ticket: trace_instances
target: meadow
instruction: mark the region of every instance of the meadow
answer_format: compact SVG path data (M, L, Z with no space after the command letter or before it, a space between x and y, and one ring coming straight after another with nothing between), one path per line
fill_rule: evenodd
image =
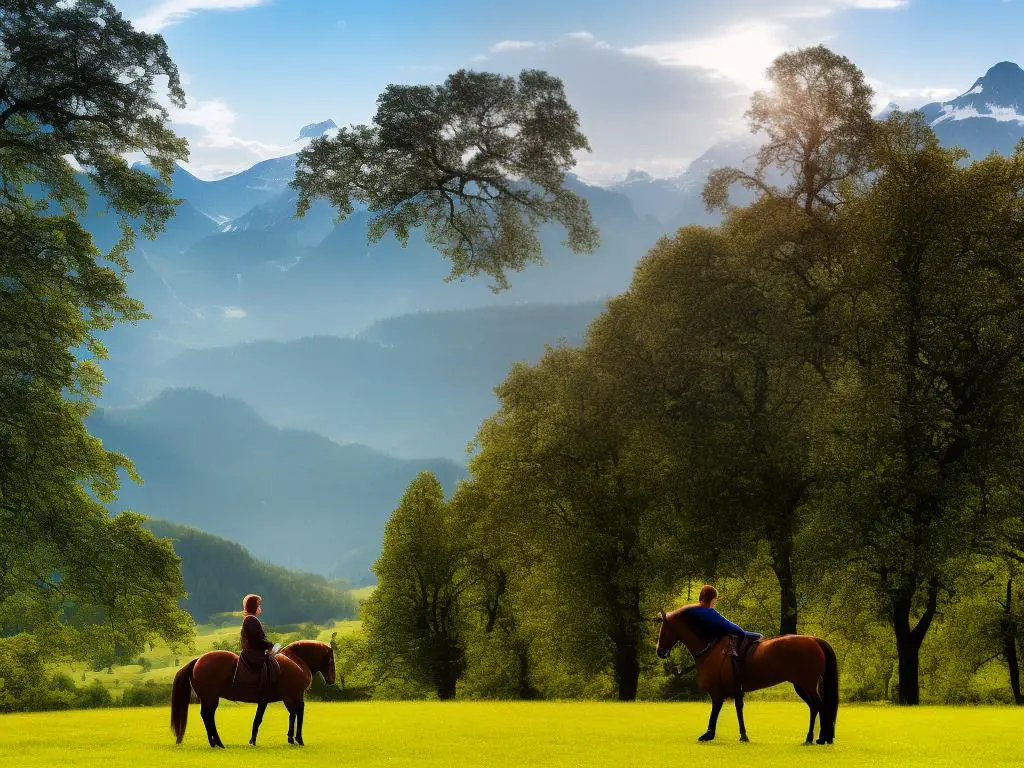
M751 743L740 744L733 711L723 711L717 742L699 745L695 740L705 724L709 706L702 703L542 703L426 702L308 703L305 730L306 747L289 747L285 740L287 715L279 703L267 711L256 749L246 745L254 707L222 703L217 724L228 749L213 751L207 745L197 706L192 706L184 744L176 746L169 730L167 708L114 709L0 716L0 764L31 768L38 766L198 766L238 764L231 752L241 752L264 768L276 766L461 766L708 766L755 765L762 768L828 765L837 768L860 766L1020 766L1024 760L1024 711L1008 708L851 706L840 709L837 743L831 747L803 746L806 710L799 703L751 702L746 713Z

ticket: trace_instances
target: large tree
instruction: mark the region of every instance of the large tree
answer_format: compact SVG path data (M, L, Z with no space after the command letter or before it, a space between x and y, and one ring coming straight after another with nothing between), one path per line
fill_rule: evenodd
M175 643L189 636L191 620L175 606L183 591L178 561L168 541L157 540L140 526L141 517L128 513L111 517L104 506L118 490L119 470L134 475L127 458L107 451L83 423L102 384L102 375L96 361L106 354L96 335L117 323L143 319L142 306L127 295L124 280L134 224L153 236L175 207L161 185L168 180L174 160L185 157L185 144L166 127L168 114L153 95L156 82L166 77L172 103L183 104L178 75L161 36L136 32L106 0L3 0L0 9L0 240L5 244L0 259L0 623L10 628L42 628L72 618L75 625L96 619L112 630L108 640L120 651L131 652L155 634ZM110 253L100 254L80 220L87 201L86 183L108 203L111 214L121 222L123 238ZM135 151L147 154L162 179L131 169L124 156Z
M368 237L375 242L391 231L405 245L413 228L424 227L427 241L440 250L452 266L450 279L483 273L495 280L495 290L508 287L506 270L521 270L529 263L543 260L536 229L541 224L555 220L567 229L566 245L575 252L592 251L599 241L586 201L563 186L566 171L575 165L574 152L589 149L587 138L580 132L578 115L566 100L561 80L541 71L525 70L517 78L460 69L439 86L390 85L379 98L373 124L341 129L336 135L317 138L299 156L294 187L299 191L298 210L301 216L316 198L326 198L343 219L353 213L356 205L364 205L373 216Z
M471 472L493 497L489 513L522 544L534 594L521 606L532 626L544 625L535 644L539 653L562 655L585 669L609 669L619 700L635 699L642 665L650 658L650 619L679 579L678 565L669 557L674 541L663 534L671 517L660 483L671 465L660 461L653 445L631 422L620 391L630 383L609 376L586 350L560 348L549 350L536 366L517 365L497 390L501 405L498 413L480 428L478 453L471 462Z
M1024 323L1022 202L1024 190L1024 152L1007 159L995 155L964 168L962 152L942 149L921 117L894 115L879 132L875 148L877 173L869 190L847 206L843 218L849 322L844 338L845 365L828 405L830 444L819 454L820 466L838 474L828 518L846 551L871 579L895 636L899 662L899 700L909 705L919 703L919 650L962 563L987 547L998 506L991 503L991 489L1012 479L1024 396Z
M707 552L692 559L712 571L720 553L748 554L753 543L767 541L771 566L779 583L780 633L797 632L798 600L794 564L796 535L813 478L810 473L811 421L825 390L822 377L806 357L809 336L803 308L793 294L791 272L779 269L772 257L797 235L806 218L787 201L763 200L748 210L732 212L722 229L686 228L659 243L639 264L629 291L613 301L591 331L592 347L629 387L633 418L646 423L684 471L675 478L676 522L693 547Z

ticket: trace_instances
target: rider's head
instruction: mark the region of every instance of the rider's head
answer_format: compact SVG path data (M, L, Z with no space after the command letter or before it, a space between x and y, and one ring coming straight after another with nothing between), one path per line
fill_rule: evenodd
M698 601L703 607L714 607L718 598L718 593L715 587L705 584L702 588L699 594Z
M244 598L242 603L245 614L250 615L259 615L261 611L262 598L258 595L254 594L249 594Z

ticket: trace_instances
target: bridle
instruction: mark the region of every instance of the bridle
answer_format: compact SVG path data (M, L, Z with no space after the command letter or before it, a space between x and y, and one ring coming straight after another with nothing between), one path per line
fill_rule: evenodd
M678 638L675 643L672 644L672 648L679 644L683 644L691 654L691 655L695 662L711 651L720 638L715 638L710 641L700 650L696 652L690 650L686 645L681 638ZM664 611L661 611L661 616L660 620L663 624L668 622L668 618Z

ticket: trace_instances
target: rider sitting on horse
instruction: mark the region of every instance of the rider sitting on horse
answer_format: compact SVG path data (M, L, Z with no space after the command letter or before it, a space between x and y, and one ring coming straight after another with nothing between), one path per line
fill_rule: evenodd
M243 600L244 616L241 631L241 649L239 665L245 668L251 678L258 680L262 696L266 694L268 685L277 677L279 666L275 656L280 647L268 639L261 622L258 618L262 611L262 599L259 595L249 594ZM236 681L238 676L236 671Z
M757 633L748 632L727 619L715 609L719 594L714 586L704 585L699 593L698 605L688 610L698 616L708 628L722 636L727 636L738 639L729 647L733 668L738 687L742 690L740 671L740 661L747 649L754 643L761 640L763 636Z

